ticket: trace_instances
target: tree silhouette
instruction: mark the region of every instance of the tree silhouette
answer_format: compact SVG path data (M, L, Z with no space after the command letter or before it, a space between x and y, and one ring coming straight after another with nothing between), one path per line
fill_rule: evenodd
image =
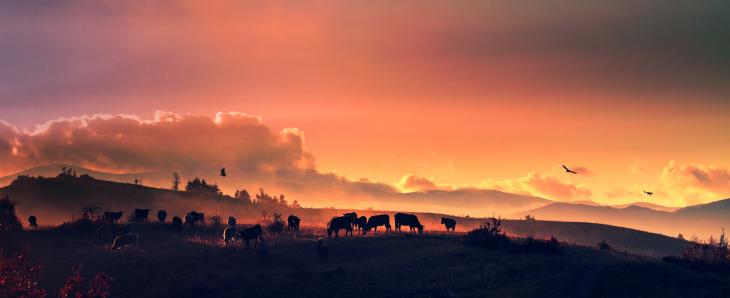
M221 192L217 184L209 184L204 180L196 177L192 181L188 181L186 187L186 191L195 193L213 195L221 195Z
M172 186L172 190L177 191L179 191L179 186L181 182L179 173L177 171L173 171L172 175L173 177Z
M0 200L0 231L18 231L22 230L22 225L17 216L15 212L15 203L10 200L9 196L6 195L3 199Z

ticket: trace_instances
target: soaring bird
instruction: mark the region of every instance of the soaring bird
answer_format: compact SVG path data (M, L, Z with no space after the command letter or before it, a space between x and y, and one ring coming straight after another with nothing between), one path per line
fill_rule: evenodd
M653 192L645 191L643 192L649 196L652 196L654 193Z
M562 165L562 166L567 173L575 174L579 174L578 173L574 171L569 169L569 168L564 165Z
M227 176L225 169L226 168L222 168L220 171L220 176L225 177Z

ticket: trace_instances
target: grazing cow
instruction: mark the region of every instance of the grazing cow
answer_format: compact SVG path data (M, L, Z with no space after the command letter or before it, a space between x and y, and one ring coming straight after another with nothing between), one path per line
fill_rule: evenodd
M114 250L134 245L136 247L138 243L138 238L139 238L138 234L134 233L127 233L129 234L125 234L115 237L112 246L112 250Z
M123 213L122 211L115 212L105 211L103 215L103 220L107 222L114 223L115 223L122 217Z
M228 226L236 226L237 222L236 218L231 216L230 215L227 222Z
M165 223L167 216L167 212L164 210L159 210L157 214L157 217L160 223L163 224Z
M287 225L289 230L293 232L297 232L298 233L300 225L300 218L294 215L290 215L287 219Z
M361 231L364 235L367 224L367 219L365 216L361 216L355 220L354 224L354 228L359 231Z
M454 219L445 217L442 217L441 222L446 228L447 231L451 230L452 232L455 231L456 223L456 222Z
M398 213L394 215L395 221L395 228L397 231L401 231L401 226L405 225L410 227L410 232L414 232L417 228L420 235L423 231L423 225L419 221L416 215L402 213Z
M34 228L36 228L38 227L37 220L36 216L31 215L28 219L29 225Z
M357 213L355 212L350 212L352 213L347 213L343 214L343 217L348 218L350 222L351 225L354 225L358 218Z
M328 258L329 248L326 242L323 238L319 238L317 244L318 252L321 259L326 259Z
M176 216L172 218L172 226L174 230L178 233L180 233L182 232L183 224L182 220L180 217Z
M149 213L150 209L135 209L134 212L134 216L135 222L147 222L148 220Z
M255 244L254 247L258 247L259 242L262 238L262 228L260 224L257 224L253 226L242 231L238 233L238 239L242 239L246 242L246 246L248 249L249 245L249 241L251 240L255 240Z
M226 245L232 240L233 240L236 235L236 229L234 224L233 226L229 226L224 229L223 236L223 240Z
M377 227L380 226L385 226L387 232L390 232L391 228L389 215L385 214L381 214L383 215L379 215L371 216L368 220L366 226L363 232L364 233L365 233L371 229L375 229L375 232L377 232Z
M349 234L352 236L353 231L351 221L351 217L343 216L339 216L341 217L336 217L332 218L328 225L327 232L329 238L334 231L335 237L339 237L339 230L344 229L345 231L345 237Z
M189 225L196 225L198 222L205 223L204 217L204 213L193 211L192 211L185 215L185 223Z

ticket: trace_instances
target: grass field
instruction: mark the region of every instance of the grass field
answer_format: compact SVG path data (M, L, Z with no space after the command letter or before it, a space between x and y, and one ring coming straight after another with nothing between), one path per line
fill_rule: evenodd
M268 237L260 249L249 248L239 244L224 246L219 239L221 227L190 228L181 235L173 234L166 225L138 225L140 240L137 248L111 252L108 243L100 243L93 234L72 235L55 229L47 229L2 235L1 243L30 249L32 263L45 266L39 282L53 295L75 266L82 265L84 275L102 271L112 276L112 297L728 297L730 293L730 276L696 272L652 258L576 246L564 246L560 255L526 254L491 251L464 245L459 234L431 233L416 235L396 233L329 239L330 256L325 260L319 258L316 243L322 232L322 228L306 228L297 236L286 234L279 237Z

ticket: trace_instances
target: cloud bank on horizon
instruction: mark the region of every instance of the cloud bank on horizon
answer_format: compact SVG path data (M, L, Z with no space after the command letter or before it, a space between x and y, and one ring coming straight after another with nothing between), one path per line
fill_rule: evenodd
M303 131L293 128L286 128L276 131L265 125L260 117L237 112L217 113L214 117L158 111L153 120L144 120L132 115L94 115L51 120L31 131L22 131L7 122L0 122L0 174L8 174L36 166L58 163L65 163L113 173L142 172L163 172L180 171L188 176L211 176L222 166L241 179L265 185L273 185L284 191L333 193L338 195L389 196L403 192L427 193L432 191L449 192L467 189L490 189L522 195L542 197L559 201L589 200L595 198L589 186L573 182L574 177L564 175L559 165L547 173L530 172L524 177L501 180L486 179L478 185L457 187L438 183L431 178L421 177L415 174L407 174L399 181L393 184L371 181L367 179L353 180L338 174L321 172L317 167L315 155L308 151ZM692 204L719 199L730 191L730 170L695 164L679 165L672 161L661 171L663 194L671 194L684 198L685 203ZM619 188L609 196L639 196L643 190ZM596 175L586 167L576 166L577 171L589 179Z

